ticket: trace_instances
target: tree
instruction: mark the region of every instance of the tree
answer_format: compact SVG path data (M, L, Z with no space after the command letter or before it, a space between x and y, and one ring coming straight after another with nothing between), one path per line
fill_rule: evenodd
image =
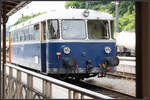
M26 15L28 16L24 16L18 19L18 21L13 25L16 25L26 21L33 18L46 13L47 12L41 12L34 14L30 16Z
M121 1L119 4L119 29L120 33L122 31L132 30L135 30L135 3L132 1ZM106 12L112 14L115 18L115 4L114 4L110 1L89 1L85 2L81 1L76 1L70 2L72 1L68 2L70 1L66 2L65 7L68 8L71 6L73 6L78 9L78 8L82 9L89 8L87 9L97 10L102 12ZM88 7L87 8L86 3L88 3Z

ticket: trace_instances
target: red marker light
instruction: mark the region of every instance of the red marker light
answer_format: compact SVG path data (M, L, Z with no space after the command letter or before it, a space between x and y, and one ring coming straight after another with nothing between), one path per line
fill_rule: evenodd
M106 70L108 72L112 69L109 67L107 67Z
M59 59L61 55L61 52L57 52L56 54L58 58Z
M57 52L56 55L59 56L61 55L61 52Z

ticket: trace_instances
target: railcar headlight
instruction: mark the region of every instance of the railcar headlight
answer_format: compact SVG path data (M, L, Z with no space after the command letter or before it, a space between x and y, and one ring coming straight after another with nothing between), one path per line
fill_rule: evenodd
M111 48L109 47L105 47L105 53L109 54L111 52Z
M70 49L69 47L65 47L64 49L64 53L67 54L69 54L71 50Z
M86 9L85 11L84 9L83 16L88 17L89 15L89 11Z

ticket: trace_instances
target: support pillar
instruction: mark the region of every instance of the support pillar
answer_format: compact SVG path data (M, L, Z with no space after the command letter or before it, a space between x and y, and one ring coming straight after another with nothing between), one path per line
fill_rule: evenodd
M2 91L2 87L1 89L2 85L2 82L1 77L2 79L1 75L2 77L1 73L2 75L1 70L1 33L2 35L1 30L1 25L2 13L2 3L0 1L0 100L2 97L2 92L1 94Z
M5 70L6 58L6 24L8 17L6 15L6 8L4 2L2 6L3 7L3 11L2 15L3 21L3 61L2 72L3 76L2 74L3 78L3 84L2 82L3 88L3 96L2 96L4 99L5 95L5 77L4 79L5 74Z
M139 98L149 98L150 96L150 52L149 54L150 50L150 2L146 1L148 2L136 2L136 97Z

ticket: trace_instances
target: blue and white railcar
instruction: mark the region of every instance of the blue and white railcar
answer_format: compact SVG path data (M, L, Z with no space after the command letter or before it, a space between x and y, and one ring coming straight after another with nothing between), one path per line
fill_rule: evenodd
M110 14L102 12L92 10L80 9L67 9L69 10L52 11L15 26L10 29L10 59L11 63L19 64L20 65L36 70L53 75L59 75L59 77L69 76L74 77L82 78L86 77L90 77L98 74L99 73L104 73L108 71L113 71L115 67L120 62L116 56L116 43L113 37L113 18Z

